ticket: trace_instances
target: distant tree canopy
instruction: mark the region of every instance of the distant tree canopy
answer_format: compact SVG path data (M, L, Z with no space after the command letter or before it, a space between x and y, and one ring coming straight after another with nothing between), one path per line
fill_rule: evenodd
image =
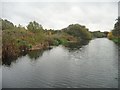
M114 26L114 29L112 31L113 35L116 36L120 36L120 17L118 17L117 21Z
M107 37L108 32L95 31L93 32L91 32L93 36L93 38L100 38Z
M4 21L2 18L2 30L6 30L9 29L10 30L14 28L14 24L11 22L5 19Z
M31 22L29 22L28 26L27 24L27 29L33 32L37 32L41 30L43 30L43 29L42 25L41 25L35 21Z
M73 36L78 37L81 39L89 39L87 40L91 39L91 34L85 26L82 26L78 24L72 24L70 25L66 28L65 28L62 30L69 34Z

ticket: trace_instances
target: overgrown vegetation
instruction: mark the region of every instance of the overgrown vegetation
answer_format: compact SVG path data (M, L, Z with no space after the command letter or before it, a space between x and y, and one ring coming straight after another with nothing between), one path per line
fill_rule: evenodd
M68 44L73 43L77 43L84 44L83 41L88 41L92 39L92 36L88 29L84 26L77 24L72 24L68 26L68 27L61 30L55 30L49 29L51 30L43 29L42 25L41 25L35 21L29 23L26 27L26 28L19 24L18 26L15 25L11 22L10 21L1 19L2 23L2 45L2 59L4 60L8 59L12 59L16 56L20 56L20 55L28 53L29 50L45 49L50 47L51 46L56 46L61 45L68 46Z
M92 39L91 34L86 27L78 24L72 24L68 26L68 27L63 29L64 32L68 33L68 34L78 38L80 40L91 40Z
M109 31L108 38L112 40L119 45L120 45L120 17L118 17L117 21L114 26L114 28L110 33Z

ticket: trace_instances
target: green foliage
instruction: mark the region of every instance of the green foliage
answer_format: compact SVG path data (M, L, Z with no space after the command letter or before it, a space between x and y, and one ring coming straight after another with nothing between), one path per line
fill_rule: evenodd
M112 40L116 43L120 43L120 38L113 38Z
M67 40L63 38L58 38L60 39L55 39L54 41L54 45L56 45L56 46L61 44L62 45L66 45L67 44Z
M74 24L70 25L66 28L62 30L56 30L56 31L51 29L49 30L45 29L45 31L42 26L38 23L34 21L29 23L27 26L27 29L21 25L19 23L18 27L14 25L10 22L6 20L2 20L2 26L4 30L2 32L3 38L2 36L3 50L4 56L8 55L9 56L14 55L12 56L17 55L15 56L20 55L18 54L24 51L31 50L33 50L35 48L40 48L42 49L51 45L57 46L61 44L62 45L67 46L68 43L75 43L79 41L82 45L82 42L85 42L91 39L91 34L85 26L82 26L78 24ZM11 54L8 54L8 52L11 52ZM6 49L7 47L8 49L8 50Z
M59 44L66 45L68 41L66 39L62 38L60 39L59 40Z
M114 26L114 29L112 31L113 35L116 36L120 36L120 17L118 17L117 21Z
M100 38L107 37L106 32L94 31L95 32L90 32L92 33L92 37L95 38Z
M53 43L53 45L58 46L59 45L59 41L58 40L54 40Z
M120 17L118 17L117 21L114 26L114 29L112 30L113 31L108 34L108 38L115 42L116 43L120 44Z
M35 33L35 32L39 32L40 30L44 30L43 29L42 25L41 25L35 21L32 21L34 22L30 22L27 26L27 29Z
M14 27L13 23L7 20L3 20L2 18L2 30L10 29L8 30L14 29Z
M81 39L90 40L91 38L91 34L85 26L82 26L78 24L72 24L70 25L66 28L63 29L65 32L75 37L77 37Z

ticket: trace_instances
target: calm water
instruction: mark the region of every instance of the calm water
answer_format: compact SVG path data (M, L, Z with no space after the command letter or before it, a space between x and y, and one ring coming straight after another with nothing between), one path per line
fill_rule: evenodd
M75 50L71 50L62 46L54 47L53 49L44 51L31 52L25 56L23 56L14 61L9 65L3 65L2 68L2 73L3 85L2 83L3 88L64 88L113 88L117 88L118 86L118 47L111 41L105 38L101 38L103 39L95 39L89 42L89 44L84 46L81 48Z

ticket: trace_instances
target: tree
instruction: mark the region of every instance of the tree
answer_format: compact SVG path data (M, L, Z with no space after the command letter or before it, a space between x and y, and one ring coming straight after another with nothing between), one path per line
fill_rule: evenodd
M3 20L2 18L2 30L10 29L8 30L13 29L14 29L14 24L11 22L7 20Z
M91 39L91 34L85 26L82 26L78 24L73 24L69 25L66 29L65 27L63 30L64 31L71 35L79 38L84 40L85 38L86 40L89 39L87 40Z
M94 31L92 32L91 32L94 38L100 38L107 37L108 32L95 31Z
M28 26L27 24L27 29L33 32L37 32L41 30L43 30L43 29L42 25L41 25L35 21L31 22L29 22Z
M114 26L114 29L112 31L113 35L116 36L120 36L120 17L118 17L117 21Z
M23 28L23 26L19 24L17 28L17 30L26 30L24 26ZM15 25L15 27L16 27L16 26Z
M113 35L112 32L109 32L108 34L108 38L111 39L113 39Z

